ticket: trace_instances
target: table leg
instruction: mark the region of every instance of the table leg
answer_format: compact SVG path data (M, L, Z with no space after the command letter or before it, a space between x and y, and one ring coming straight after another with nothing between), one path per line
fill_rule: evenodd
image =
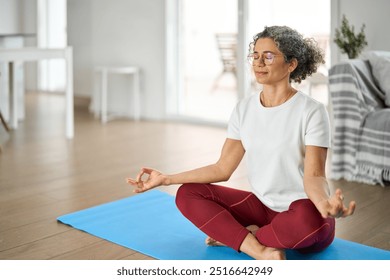
M101 122L103 123L107 123L107 82L107 71L106 69L102 69L102 71L101 76L102 74L101 81Z
M71 48L67 48L66 51L65 55L66 67L66 91L65 98L66 106L65 115L66 113L65 119L66 117L65 131L66 137L71 140L74 136L74 105L73 78L73 51Z
M10 115L10 127L13 129L17 129L18 125L18 109L17 98L16 83L16 79L14 71L14 64L13 62L9 62L8 67L9 65L9 94L11 103L10 110L11 110Z
M138 121L139 119L140 121L140 98L139 73L137 70L134 74L134 81L133 79L134 88L133 92L134 98L134 108L134 119Z

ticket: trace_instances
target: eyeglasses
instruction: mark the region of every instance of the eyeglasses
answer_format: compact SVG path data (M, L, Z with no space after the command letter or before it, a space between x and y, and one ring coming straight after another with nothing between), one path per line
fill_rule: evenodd
M259 63L263 63L266 65L270 65L273 63L276 56L283 56L280 54L275 54L271 52L265 52L261 54L257 53L249 53L247 57L249 62L253 65L254 61L258 61Z

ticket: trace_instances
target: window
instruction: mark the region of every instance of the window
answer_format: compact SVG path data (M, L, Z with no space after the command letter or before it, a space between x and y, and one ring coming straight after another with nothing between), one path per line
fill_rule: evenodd
M180 31L179 35L180 45L179 67L182 81L182 86L180 90L181 99L179 111L181 115L212 121L226 121L237 101L236 51L237 39L237 0L182 0L180 4L179 17Z
M315 37L326 53L327 64L320 70L324 77L315 77L308 79L301 84L294 86L324 103L328 102L326 78L330 58L329 51L330 21L330 1L321 1L299 0L293 1L279 0L167 0L168 21L167 26L167 72L168 114L181 118L190 118L210 122L226 123L237 101L244 96L261 88L250 78L251 67L244 61L250 39L267 25L288 25L306 36ZM235 45L237 50L236 74L229 60ZM218 36L225 40L225 48L228 52L224 68L224 60L221 53L224 47L218 44ZM234 37L238 41L234 45Z

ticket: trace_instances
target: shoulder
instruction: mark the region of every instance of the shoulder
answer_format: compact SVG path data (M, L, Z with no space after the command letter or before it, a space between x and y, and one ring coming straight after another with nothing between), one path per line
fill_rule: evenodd
M324 104L308 95L300 91L297 92L298 95L297 102L302 106L303 112L308 113L310 113L314 111L326 111L326 108Z
M325 104L322 103L307 95L303 93L300 93L300 98L302 115L302 119L306 132L312 132L318 129L322 131L321 133L324 133L330 129L330 121L328 112L326 108Z
M237 103L237 107L243 108L251 106L255 106L259 104L258 103L260 99L260 93L252 93L252 94L247 96L243 98Z
M245 106L246 106L251 103L255 102L258 98L259 97L259 93L253 93L243 98L239 101L238 100L238 105Z
M237 113L238 112L245 112L248 107L257 105L257 101L259 98L259 93L254 93L250 95L245 97L239 101L238 102L236 106Z

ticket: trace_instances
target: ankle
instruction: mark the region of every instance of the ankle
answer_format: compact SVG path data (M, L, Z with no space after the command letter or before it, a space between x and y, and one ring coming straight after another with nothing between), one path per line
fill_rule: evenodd
M253 234L249 233L248 234L242 243L240 247L240 250L253 258L259 260L281 260L285 259L285 254L283 250L278 249L264 246L257 240Z

